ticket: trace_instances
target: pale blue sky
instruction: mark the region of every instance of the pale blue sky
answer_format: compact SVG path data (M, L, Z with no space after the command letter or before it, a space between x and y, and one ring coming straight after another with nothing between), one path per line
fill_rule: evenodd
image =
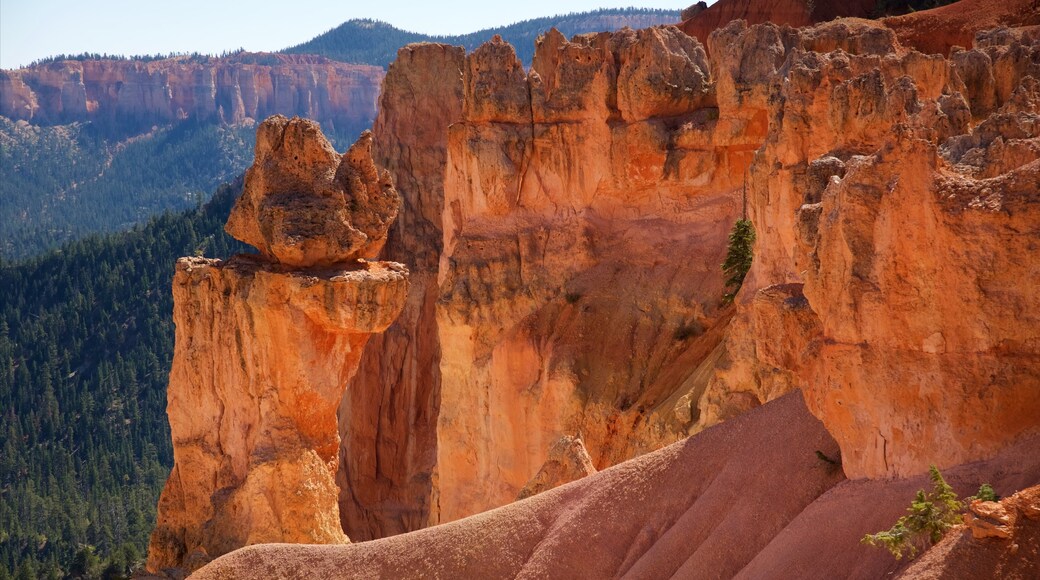
M354 18L372 18L386 21L400 28L432 34L458 34L540 16L610 7L637 6L680 10L694 0L526 0L507 2L488 0L429 0L420 2L401 0L294 0L286 2L197 0L0 0L0 68L14 68L50 55L89 52L116 54L148 54L178 52L216 53L241 47L251 51L275 50L303 42L347 20Z

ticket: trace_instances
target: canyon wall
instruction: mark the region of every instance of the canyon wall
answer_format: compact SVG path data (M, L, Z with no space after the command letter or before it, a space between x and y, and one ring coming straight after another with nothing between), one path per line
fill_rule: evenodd
M496 39L465 58L461 50L438 45L406 46L388 72L376 127L376 157L390 169L405 200L399 225L391 234L386 256L407 263L413 275L409 304L403 316L367 354L340 411L343 447L341 514L350 537L374 538L464 516L512 501L547 459L551 445L563 435L581 435L597 468L605 467L686 436L697 422L696 407L729 315L721 306L722 277L719 272L729 227L739 214L744 170L765 134L765 118L719 122L708 61L697 41L672 28L578 36L570 42L554 30L540 40L528 75L508 44Z
M761 402L788 388L801 387L809 406L840 444L848 477L904 476L989 457L1021 436L1039 429L1040 291L1035 253L1040 239L1040 119L1037 115L1040 44L1030 33L1003 29L978 35L974 50L954 52L950 60L901 49L892 31L874 24L841 21L800 31L735 23L713 34L710 42L723 70L731 70L742 113L758 108L770 117L770 131L750 170L750 213L758 234L754 264L739 298L738 314L727 338L727 356L736 362L715 372L704 402L733 399ZM724 73L719 80L720 116L727 117L731 105ZM761 67L749 77L746 64L752 59Z
M178 57L147 62L130 60L64 60L13 70L0 71L0 116L43 125L90 121L123 129L143 129L187 118L235 124L248 118L259 121L273 114L298 115L317 120L328 130L346 131L365 128L375 116L376 101L383 72L380 67L336 62L322 57L245 53L223 58L199 57Z
M441 387L436 474L437 508L430 521L448 521L510 502L545 462L550 446L562 435L581 435L596 468L603 468L685 437L694 421L692 407L703 384L698 368L716 350L727 314L719 302L723 292L721 271L728 230L740 212L740 188L751 151L743 132L720 130L709 64L701 44L672 27L564 38L552 30L539 41L530 73L526 75L511 46L495 38L466 57L462 120L449 128L444 219L444 247L440 262L437 320L441 346Z
M441 217L444 199L444 169L447 153L447 127L462 117L462 67L465 56L463 48L424 43L405 46L388 70L373 131L375 138L373 154L377 163L388 169L403 200L400 215L389 233L382 258L406 264L411 274L407 301L399 319L384 333L373 338L339 410L343 445L338 482L342 490L340 507L344 530L355 540L366 540L416 530L428 524L432 505L437 443L437 418L440 406L440 347L434 308L438 298L437 269L442 243Z
M803 29L734 23L711 36L709 51L671 27L564 38L553 30L539 40L531 70L525 72L510 46L496 39L466 57L438 44L406 48L388 76L377 129L378 153L404 192L403 227L391 235L391 257L409 262L416 277L406 314L365 358L362 370L340 412L344 439L341 507L346 531L371 539L451 520L509 502L545 462L551 444L564 434L582 437L595 468L602 469L729 419L797 388L839 441L849 476L910 475L987 456L1036 427L1036 309L1035 266L1026 257L1035 243L1035 36L1027 30L984 33L974 49L930 57L902 46L890 28L850 18ZM743 193L759 237L753 266L734 312L720 304L726 235L741 211Z
M179 259L173 285L176 338L167 402L176 463L160 499L157 524L150 541L147 566L153 574L175 568L189 572L218 556L245 545L264 542L341 543L348 541L340 526L336 482L340 443L336 413L346 385L356 371L368 336L386 329L405 305L408 273L399 263L360 261L379 252L400 203L387 173L380 173L371 159L371 135L367 133L345 154L337 154L313 122L274 116L258 128L255 160L228 223L228 232L260 249L260 255L239 255L225 262L202 258Z

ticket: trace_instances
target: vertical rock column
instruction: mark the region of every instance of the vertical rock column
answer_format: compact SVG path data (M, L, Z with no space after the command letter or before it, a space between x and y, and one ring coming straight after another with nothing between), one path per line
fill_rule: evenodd
M343 529L356 541L378 538L426 527L431 512L440 396L440 346L435 312L438 295L437 275L442 243L441 216L443 209L448 127L461 119L463 48L423 42L400 49L385 78L374 133L373 157L390 172L402 199L401 211L391 230L382 256L406 264L410 273L408 300L400 316L386 332L372 339L340 407L340 430L343 441L338 482L341 490L340 506Z
M179 569L188 573L208 560L245 545L267 542L347 543L340 526L335 479L340 441L336 411L345 387L358 368L363 348L370 335L385 330L402 310L407 296L407 271L398 263L364 261L377 255L401 204L388 173L378 171L371 157L371 136L367 132L342 156L336 153L314 122L272 116L258 129L255 160L226 228L231 235L260 249L260 256L237 256L225 262L200 258L179 259L174 282L176 346L168 393L168 410L176 463L159 502L157 524L149 545L148 569L154 573Z

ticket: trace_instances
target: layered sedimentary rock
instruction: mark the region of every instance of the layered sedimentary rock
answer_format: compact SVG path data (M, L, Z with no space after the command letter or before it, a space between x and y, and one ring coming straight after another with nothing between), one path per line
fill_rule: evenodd
M242 546L261 542L340 543L348 541L340 526L336 477L340 444L336 412L345 387L357 368L368 337L387 328L403 307L407 293L407 272L401 264L358 260L382 240L399 202L386 174L379 175L368 154L369 139L365 136L343 156L336 154L313 122L276 116L262 123L257 134L256 158L228 224L229 232L262 247L261 256L237 256L225 262L201 258L179 259L173 287L176 343L168 393L168 412L173 440L175 465L159 502L158 521L149 546L148 569L154 572L180 568L189 571L210 559ZM368 240L348 247L327 244L327 240L359 240L358 231ZM270 248L252 236L259 231L279 241ZM328 254L298 249L327 248Z
M738 22L712 35L713 57L718 55L720 116L726 118L734 101L723 94L733 78L743 115L758 108L771 118L769 134L749 172L750 214L758 232L755 261L739 300L740 310L727 343L727 363L715 375L704 401L765 401L784 388L802 387L809 406L841 445L845 472L851 477L917 474L933 463L942 467L988 457L1022 435L1037 430L1040 291L1035 253L1040 233L1040 130L1036 70L1040 46L1029 34L1006 30L980 35L975 50L956 53L951 60L901 49L890 30L863 23L841 21L798 32L766 25L748 29ZM748 54L758 54L759 69L747 70Z
M545 462L550 446L563 434L581 432L594 465L600 469L684 437L696 419L691 411L707 376L696 370L715 351L727 313L721 308L722 278L717 267L723 260L728 229L739 215L743 172L756 145L747 128L735 129L719 120L709 63L701 44L672 27L578 36L569 41L553 30L540 39L529 75L508 44L495 39L466 57L462 119L449 129L437 327L441 346L441 395L437 431L436 512L430 521L447 521L510 502Z
M988 455L1035 427L1033 307L1037 298L1028 254L1035 208L1030 199L1035 130L1032 90L1036 69L1032 32L1000 31L980 35L977 48L954 53L951 59L909 51L881 24L848 18L804 29L735 23L712 36L709 50L667 28L565 38L553 31L541 38L528 73L507 44L494 40L466 58L431 47L406 50L386 91L376 143L400 183L415 182L403 214L430 234L402 232L398 243L427 277L383 355L372 352L357 380L388 386L353 390L344 405L344 526L373 538L456 518L509 502L545 462L551 444L562 434L581 431L595 467L601 469L740 414L798 387L841 444L849 475L907 475ZM754 264L734 317L719 305L726 234L740 211L742 191L759 235ZM949 404L950 416L935 416L930 408ZM990 189L978 202L963 192Z
M373 539L425 527L429 519L433 497L437 439L436 427L440 400L440 349L434 309L438 297L437 270L442 242L441 216L444 203L444 166L447 155L447 127L461 118L463 49L439 44L414 44L401 49L388 71L374 128L375 140L373 154L377 163L388 169L402 198L401 214L389 232L383 258L405 264L410 272L408 299L399 318L385 333L372 338L340 409L340 425L343 442L338 482L342 490L340 509L344 530L355 540Z
M376 101L383 72L381 67L334 62L323 57L244 53L225 58L180 57L148 62L129 60L65 60L14 70L0 71L0 116L47 125L89 120L126 129L142 129L186 118L237 124L248 118L259 120L273 114L300 115L321 121L326 129L343 131L365 126L374 118Z

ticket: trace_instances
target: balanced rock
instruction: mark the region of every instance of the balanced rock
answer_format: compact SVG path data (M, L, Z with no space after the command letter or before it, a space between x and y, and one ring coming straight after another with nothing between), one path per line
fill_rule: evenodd
M176 577L193 571L211 559L246 545L271 542L324 544L348 542L341 526L336 481L341 443L337 412L345 389L358 369L365 344L371 335L384 331L402 311L408 298L408 272L401 264L358 259L377 253L400 204L388 173L379 173L371 157L371 135L365 134L344 156L337 155L314 122L273 116L259 127L254 165L226 228L236 236L259 247L264 255L239 255L225 261L196 257L179 259L173 282L175 346L168 390L168 414L174 453L174 467L161 496L146 563L149 572Z
M366 130L354 145L341 157L322 134L317 123L305 119L274 116L264 121L258 129L254 163L247 173L243 193L233 209L226 226L227 232L236 238L257 248L265 257L290 266L303 267L341 263L355 259L375 257L384 244L389 226L397 216L400 200L388 172L378 170L371 156L372 134Z

